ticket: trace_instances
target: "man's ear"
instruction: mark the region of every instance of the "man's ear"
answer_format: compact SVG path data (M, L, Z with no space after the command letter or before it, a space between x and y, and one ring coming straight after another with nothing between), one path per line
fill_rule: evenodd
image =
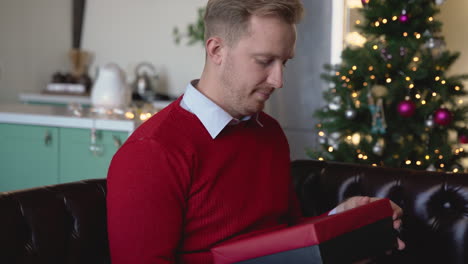
M206 42L206 51L208 59L217 65L221 64L223 57L223 50L225 46L224 47L225 44L222 38L218 37L210 37Z

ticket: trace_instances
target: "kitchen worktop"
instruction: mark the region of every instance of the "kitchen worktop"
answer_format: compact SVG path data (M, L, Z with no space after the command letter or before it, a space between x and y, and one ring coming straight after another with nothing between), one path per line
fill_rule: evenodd
M23 103L32 103L55 104L61 104L66 105L70 103L75 103L87 106L91 105L91 100L90 96L86 95L60 95L37 93L19 93L19 101ZM165 107L170 104L172 100L167 101L159 100L155 100L150 103L157 109L161 109Z
M85 108L81 110L81 116L77 116L77 112L65 106L36 105L20 104L0 104L0 123L24 124L29 125L37 125L89 129L94 128L100 130L107 130L127 132L130 134L139 125L138 121L126 119L123 115L115 115L117 114L108 115L93 113L90 108Z
M57 104L61 104L76 103L84 105L90 105L91 101L90 96L86 95L61 95L34 93L20 93L18 97L19 101L25 103L32 102Z

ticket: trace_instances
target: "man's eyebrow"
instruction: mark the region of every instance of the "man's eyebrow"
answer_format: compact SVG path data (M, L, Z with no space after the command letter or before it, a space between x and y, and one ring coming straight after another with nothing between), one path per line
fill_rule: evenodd
M278 58L280 57L272 53L254 53L253 56L258 57L271 57ZM292 54L286 59L293 59L295 55L294 53Z
M254 53L253 56L258 57L277 57L275 54L271 53Z

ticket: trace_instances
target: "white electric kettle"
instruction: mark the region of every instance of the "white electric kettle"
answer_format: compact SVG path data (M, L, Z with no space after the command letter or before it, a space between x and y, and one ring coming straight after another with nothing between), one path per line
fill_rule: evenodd
M91 103L94 108L115 109L113 108L123 109L127 107L130 103L131 99L131 92L129 87L126 82L126 77L124 72L116 63L110 63L106 65L101 67L100 67L96 81L94 83L91 93Z

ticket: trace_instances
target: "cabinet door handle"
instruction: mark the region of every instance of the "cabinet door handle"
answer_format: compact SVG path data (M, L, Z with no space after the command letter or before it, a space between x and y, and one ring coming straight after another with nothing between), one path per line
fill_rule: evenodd
M114 135L113 136L114 145L118 148L122 145L122 143L120 139L120 138Z
M52 136L50 132L51 131L46 131L46 133L44 139L44 143L47 147L48 146L51 144L52 140Z
M104 150L103 151L103 146L102 146L98 144L91 144L89 147L90 152L94 154L93 155L97 156L101 156L102 155Z
M97 136L96 129L92 128L94 129L91 129L90 142L89 150L96 156L101 156L103 153L103 146L99 144L97 144Z

